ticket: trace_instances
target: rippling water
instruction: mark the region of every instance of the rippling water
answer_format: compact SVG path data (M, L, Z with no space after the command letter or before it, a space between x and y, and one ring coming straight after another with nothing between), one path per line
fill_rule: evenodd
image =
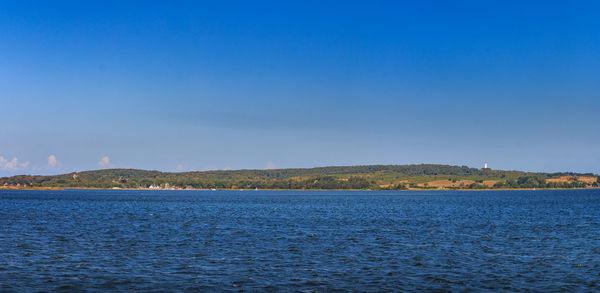
M132 290L155 291L174 290L259 291L388 291L432 289L447 290L475 289L556 291L561 290L600 290L600 190L427 192L340 192L246 191L14 191L0 190L0 291L65 290Z

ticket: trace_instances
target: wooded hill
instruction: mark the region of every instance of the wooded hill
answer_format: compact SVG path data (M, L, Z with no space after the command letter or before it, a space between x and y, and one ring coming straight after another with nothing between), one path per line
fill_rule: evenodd
M142 188L157 187L164 188L225 189L360 189L387 190L416 189L476 189L499 188L577 188L598 187L598 176L590 173L538 173L470 168L466 166L458 166L427 164L418 165L383 165L343 166L262 170L236 170L177 172L165 172L130 169L109 169L88 171L49 176L33 175L22 175L0 178L0 186L79 188Z

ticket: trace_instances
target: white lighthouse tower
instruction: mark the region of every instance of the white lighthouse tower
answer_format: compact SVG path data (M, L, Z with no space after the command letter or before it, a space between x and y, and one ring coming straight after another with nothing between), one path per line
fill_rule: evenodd
M484 163L484 169L488 169L488 164L486 160Z

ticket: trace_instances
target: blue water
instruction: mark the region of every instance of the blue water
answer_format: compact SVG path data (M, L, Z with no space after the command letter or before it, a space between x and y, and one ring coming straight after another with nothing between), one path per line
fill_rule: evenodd
M106 291L115 290L166 291L182 290L199 291L378 291L427 290L493 290L578 291L600 290L600 190L427 192L340 192L244 191L102 191L95 190L39 191L16 191L0 190L0 291L77 290Z

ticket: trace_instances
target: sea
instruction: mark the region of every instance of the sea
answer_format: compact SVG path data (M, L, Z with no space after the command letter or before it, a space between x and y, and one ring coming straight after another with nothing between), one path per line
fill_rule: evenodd
M0 190L0 292L72 291L215 292L355 292L438 291L600 291L600 190L439 191L146 191L130 190L60 190L50 191Z

